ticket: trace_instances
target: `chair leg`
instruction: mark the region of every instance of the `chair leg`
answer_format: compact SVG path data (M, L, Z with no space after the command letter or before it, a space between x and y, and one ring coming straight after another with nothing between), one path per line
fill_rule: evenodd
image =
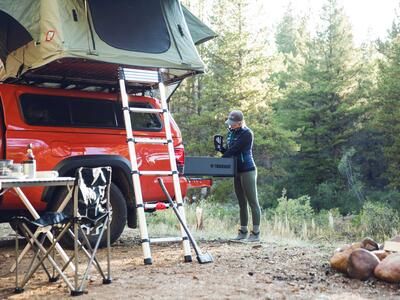
M107 217L107 233L106 231L107 237L107 278L105 279L103 279L103 284L110 284L112 281L111 277L110 258L111 254L110 235L110 228L111 222L110 213ZM107 203L108 207L108 210L110 210L109 207L109 202Z
M107 251L107 255L108 271L107 278L103 271L101 266L96 257L95 255L94 258L94 266L95 266L102 277L103 279L103 284L107 284L111 283L111 279L109 270L110 268L110 251ZM84 242L87 248L88 248L90 252L91 253L87 252L87 256L90 260L91 255L89 254L94 252L93 248L90 243L85 232L81 229L82 236L84 240ZM101 240L102 236L98 239ZM110 241L108 241L108 244L110 244ZM109 250L110 250L110 248L106 249Z
M14 292L17 293L21 293L25 290L23 288L19 286L18 279L18 274L19 270L18 265L19 247L19 240L17 232L19 230L17 230L15 234L15 249L16 265L15 269L16 275L15 288Z
M79 290L83 290L84 286L85 286L85 282L87 282L90 269L93 263L96 258L96 255L100 242L105 230L105 226L103 226L100 233L95 246L93 249L89 262L82 279L81 285ZM84 234L83 232L83 236L85 236L87 241L87 239L85 232ZM105 277L103 273L103 275L103 280Z
M84 241L81 243L78 238L77 242L79 246L79 249L83 251L83 252L89 260L91 256L91 254L89 253L93 252L93 248L91 246L90 242L87 237L83 230L80 228L78 228L78 229L82 235ZM105 276L101 268L100 264L97 259L98 258L95 258L93 264L95 266L102 277L105 278ZM74 235L72 231L70 230L69 229L69 233L72 238L74 238ZM87 249L85 247L86 245Z
M31 271L33 268L36 259L37 260L39 261L38 266L41 265L49 278L50 278L50 275L46 267L39 257L40 253L40 249L36 248L33 242L34 238L30 237L25 230L26 225L22 223L22 224L17 225L19 229L20 233L21 232L25 239L29 243L30 247L34 253L34 256L31 261L28 267L25 275L22 281L22 283L19 287L19 289L23 289L29 279L28 275ZM21 262L17 256L16 261L16 272L18 271L17 268L18 262ZM43 236L42 235L40 243L43 243L45 237ZM40 238L39 234L36 238ZM19 245L18 243L18 247L19 249Z
M33 244L31 244L31 249L36 253L35 254L26 272L28 274L33 266L36 259L37 260L40 262L40 249ZM49 278L49 282L51 280L51 276L44 263L44 261L43 261L40 263L47 276ZM40 244L43 244L46 237L44 236L46 235L39 235L38 238L40 237ZM29 236L28 239L30 239ZM35 250L32 249L37 249Z
M31 261L25 273L25 275L23 281L22 287L24 287L29 280L32 275L29 275L35 267L35 271L39 266L42 266L48 277L50 279L50 275L45 265L44 264L44 259L43 259L39 257L40 253L40 249L35 245L35 240L40 238L40 244L43 244L45 237L44 235L40 235L33 237L29 236L31 232L26 228L28 228L25 224L21 224L21 230L20 230L25 238L28 242L30 246L30 247L34 253L34 256ZM36 266L34 264L36 259L38 262Z
M78 236L78 225L75 221L73 224L74 234L75 238L74 239L74 247L75 267L74 284L74 288L72 292L71 290L71 295L74 296L78 295L83 291L78 288ZM75 202L74 205L76 208L76 210L78 206ZM75 211L74 213L74 218L76 218Z
M52 266L52 276L49 276L49 282L57 282L58 278L58 276L56 276L56 271L54 266ZM54 247L51 252L52 252L52 256L51 254L53 260L55 260L55 247ZM53 237L52 240L52 244L56 243L55 242L55 234L56 234L54 230L52 233ZM63 269L62 271L64 271Z
M73 290L73 287L71 283L66 276L62 271L56 262L51 256L50 254L52 250L57 244L70 227L71 223L67 223L59 235L56 239L54 244L52 244L50 248L46 250L40 242L35 238L34 239L34 235L30 230L25 224L22 224L24 228L29 235L29 236L33 238L33 240L36 245L44 254L40 259L39 261L25 277L24 281L22 284L23 287L36 271L46 258L47 258L49 262L53 265L56 270L70 289Z

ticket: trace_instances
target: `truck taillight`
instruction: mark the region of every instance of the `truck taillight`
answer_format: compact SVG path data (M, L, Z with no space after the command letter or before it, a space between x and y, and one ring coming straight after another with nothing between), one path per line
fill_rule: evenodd
M179 144L174 148L175 152L176 161L177 165L177 170L178 168L179 173L183 173L184 166L184 162L185 158L184 148L183 144Z

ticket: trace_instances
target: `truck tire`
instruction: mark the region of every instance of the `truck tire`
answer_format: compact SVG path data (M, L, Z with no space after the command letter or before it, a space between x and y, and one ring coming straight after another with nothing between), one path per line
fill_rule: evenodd
M127 210L126 201L122 193L115 183L111 183L110 190L110 202L112 213L111 220L110 241L112 245L115 241L119 238L123 231L126 224L127 218ZM67 189L61 189L56 195L55 200L49 210L55 211L64 199L67 193ZM73 240L67 233L61 241L62 245L67 248L72 249L74 244L73 245ZM94 246L97 240L98 234L94 233L88 234L88 238L92 246ZM101 248L107 246L107 242L106 231L104 233L99 246ZM65 209L64 212L68 214L72 214L73 203L71 200Z

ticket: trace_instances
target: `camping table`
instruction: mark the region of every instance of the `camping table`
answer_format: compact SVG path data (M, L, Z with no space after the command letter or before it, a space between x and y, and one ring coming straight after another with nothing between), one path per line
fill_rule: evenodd
M0 179L0 189L13 189L31 214L35 220L36 219L41 218L37 212L21 189L21 187L29 187L42 186L46 187L53 186L65 186L69 188L69 192L57 210L59 213L63 210L68 203L71 198L72 194L72 187L76 178L70 177L54 177L52 178L10 178ZM57 242L56 248L65 262L69 262L69 257ZM18 260L19 262L30 248L30 243L28 243L19 256ZM49 239L53 239L52 233L48 231L46 234ZM15 263L11 268L11 273L15 268ZM74 266L69 265L74 271Z

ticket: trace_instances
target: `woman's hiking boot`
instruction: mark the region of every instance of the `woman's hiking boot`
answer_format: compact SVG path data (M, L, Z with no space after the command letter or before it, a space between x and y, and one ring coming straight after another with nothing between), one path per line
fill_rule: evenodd
M260 240L260 232L255 233L254 231L251 231L249 236L246 240L246 242L259 242Z
M248 239L247 238L248 236L248 232L246 231L242 231L240 228L238 231L238 235L232 240L237 241Z

